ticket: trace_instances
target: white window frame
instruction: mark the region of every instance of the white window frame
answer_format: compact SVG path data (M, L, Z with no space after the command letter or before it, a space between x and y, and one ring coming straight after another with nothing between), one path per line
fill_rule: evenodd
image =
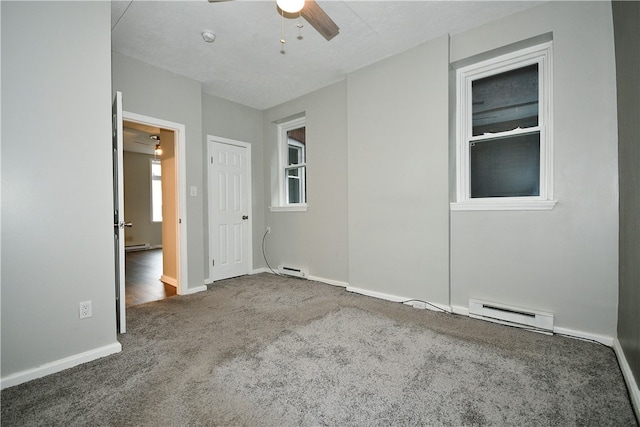
M153 186L155 181L159 181L161 186L162 179L160 174L160 176L154 175L153 171L153 167L154 163L160 164L161 169L162 167L160 159L152 158L150 160L150 198L151 210L150 214L152 223L162 223L162 209L159 216L161 216L159 220L154 217L154 202L157 202L154 198L154 192ZM162 197L160 197L160 210L162 205Z
M286 178L285 179L284 187L285 191L284 200L287 201L290 199L289 190L289 179L293 178L289 176L288 172L295 169L299 169L298 183L299 191L301 200L306 200L306 171L304 170L306 167L306 163L298 164L290 166L286 165L289 161L285 161L284 173ZM289 147L293 146L301 152L301 157L306 160L306 148L304 144L290 138L287 138L287 158ZM295 204L287 203L291 206ZM297 203L296 205L307 203Z
M542 44L514 52L464 67L457 70L457 114L456 157L457 177L456 202L450 204L451 210L551 210L558 203L553 198L553 149L552 114L552 42ZM485 135L473 136L472 121L472 85L473 81L530 65L538 63L539 83L538 81L539 99L538 126L524 129L516 129L500 133L499 136L512 136L540 132L540 189L539 196L471 198L470 165L470 142L493 138L497 135Z
M278 190L279 194L277 198L278 204L270 207L271 212L277 212L306 211L308 207L305 181L306 171L301 177L301 183L302 187L301 192L302 199L305 203L288 203L288 171L295 168L306 169L306 147L303 147L304 157L305 162L295 165L288 165L288 153L289 139L287 135L288 131L307 126L305 117L302 117L282 123L278 124Z

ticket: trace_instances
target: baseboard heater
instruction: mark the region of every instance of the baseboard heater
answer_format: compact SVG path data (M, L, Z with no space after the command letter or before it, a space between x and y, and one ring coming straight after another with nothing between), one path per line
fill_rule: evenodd
M498 303L485 301L474 299L469 299L469 317L527 329L534 331L551 335L553 334L554 315L551 313L528 309L519 308Z
M278 265L278 273L284 275L300 278L308 279L309 273L308 269L298 267L283 265Z

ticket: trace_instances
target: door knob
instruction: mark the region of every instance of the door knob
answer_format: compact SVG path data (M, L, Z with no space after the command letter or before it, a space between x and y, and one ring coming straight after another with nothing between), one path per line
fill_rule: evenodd
M249 218L248 215L243 215L242 218L243 220L247 220Z

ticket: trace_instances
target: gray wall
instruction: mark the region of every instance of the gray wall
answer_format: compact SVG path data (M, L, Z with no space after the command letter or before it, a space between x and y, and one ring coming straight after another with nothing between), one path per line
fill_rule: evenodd
M182 189L186 195L187 224L188 280L187 288L195 288L204 285L204 265L205 257L203 249L206 235L203 226L203 194L205 190L203 183L203 154L201 86L198 82L149 65L126 56L112 52L112 72L113 92L119 91L123 93L123 107L125 111L185 125L186 141L186 181ZM197 189L197 196L190 196L190 189L194 185Z
M162 245L162 222L151 222L151 179L150 172L152 155L125 151L123 157L124 193L125 220L132 223L133 227L125 229L125 246L144 244Z
M206 178L205 160L206 134L247 141L253 144L254 210L254 266L264 266L259 245L266 225L273 227L267 242L271 264L286 262L308 267L314 276L380 293L446 303L466 307L469 296L554 311L559 327L614 337L617 321L623 345L637 373L638 319L633 306L622 306L618 320L618 159L612 13L608 2L550 3L452 37L449 48L446 36L356 72L343 81L263 112L203 94L199 83L116 53L112 55L113 91L122 90L125 110L186 125L187 179L184 190L196 185L199 196L187 196L188 287L201 287L207 271ZM111 203L109 3L2 3L2 331L2 376L116 343L114 302ZM558 206L551 212L453 212L449 228L448 59L455 61L548 32L554 32L555 187ZM274 121L305 111L307 119L309 208L307 212L269 212L276 139ZM637 162L622 165L622 231L633 237L637 230ZM632 244L621 238L621 297L637 298L637 237ZM637 153L637 128L621 132L622 148ZM93 318L78 321L78 302L93 300ZM451 235L451 278L448 284L449 231ZM632 91L638 84L622 80ZM99 135L87 142L85 134Z
M354 287L405 298L415 298L448 305L449 263L448 124L448 37L445 36L351 74L348 79L348 94L349 284Z
M615 35L618 96L618 120L620 191L620 278L618 322L618 337L637 384L640 383L640 309L640 233L640 119L640 52L640 2L613 2L613 12Z
M344 80L264 112L264 182L265 226L270 226L272 231L266 239L268 261L275 270L280 263L309 268L310 275L344 284L348 281L347 202L346 85ZM277 175L277 127L273 122L302 112L306 113L307 159L307 184L308 210L304 212L270 212L269 207L272 198L271 182ZM265 229L254 228L254 234L259 233L260 240ZM260 252L260 258L254 260L255 264L265 265Z
M614 51L611 6L606 2L552 2L452 37L451 60L457 61L513 43L553 31L554 52L553 79L555 197L559 202L553 211L530 212L456 212L451 214L451 296L453 305L466 307L471 296L555 313L556 326L611 337L616 335L618 295L618 231L617 144Z
M110 6L108 2L64 3L3 1L1 5L2 95L2 186L1 370L4 377L54 361L117 344L116 335L112 209L110 54ZM79 320L78 303L92 300L93 317Z
M264 175L263 158L262 111L226 100L206 93L202 93L202 109L204 146L205 154L207 149L206 140L208 135L236 140L251 144L252 162L251 169L253 180L251 200L252 200L253 252L254 266L262 264L261 239L264 228L264 194L261 182ZM208 164L207 156L203 156L203 170L205 187L203 191L204 203L204 229L207 236L209 231L207 173ZM204 250L206 257L204 277L208 279L210 262L208 238L204 241Z
M267 240L269 260L274 265L284 261L310 268L311 274L341 282L375 293L427 300L466 309L471 296L555 313L558 329L612 338L616 336L618 293L618 236L617 137L613 32L611 8L608 2L553 2L451 37L450 44L445 36L350 74L345 85L341 83L265 111L265 209L270 200L275 168L275 127L271 122L305 111L310 134L314 123L326 129L322 144L332 144L329 162L314 167L313 141L309 141L309 212L266 213L266 223L275 230ZM555 197L559 204L551 211L449 211L450 170L449 116L450 112L449 65L463 60L552 32L554 44L554 139ZM331 248L340 255L319 268L319 258ZM319 190L333 196L319 205L314 199ZM348 242L342 237L336 230L347 232ZM339 160L347 153L348 165Z

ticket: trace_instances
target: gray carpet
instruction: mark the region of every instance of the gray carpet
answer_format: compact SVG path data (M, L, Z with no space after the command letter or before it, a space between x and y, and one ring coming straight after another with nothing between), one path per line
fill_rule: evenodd
M262 274L218 282L206 292L135 306L128 311L128 333L120 337L124 352L1 391L2 426L27 425L196 426L200 425L335 426L409 425L458 426L492 425L579 426L637 426L614 351L601 345L558 336L552 337L463 317L428 311L349 293L343 289L313 282Z

